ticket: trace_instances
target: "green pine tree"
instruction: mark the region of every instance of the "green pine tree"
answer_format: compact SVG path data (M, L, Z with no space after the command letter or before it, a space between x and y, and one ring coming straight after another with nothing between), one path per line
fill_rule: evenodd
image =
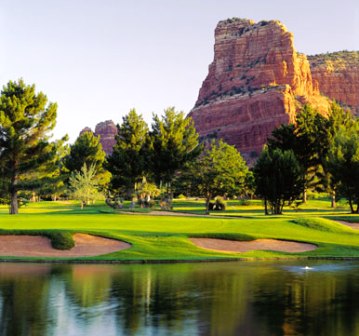
M269 214L267 205L269 203L272 214L282 214L284 205L290 205L301 195L304 177L302 171L302 167L299 163L293 151L288 149L284 151L278 148L272 149L265 148L258 159L254 168L254 172L257 195L263 197L265 205L265 214Z
M55 127L57 106L55 103L48 103L47 97L41 92L36 93L35 89L35 85L26 85L22 79L15 82L11 81L2 89L0 99L0 168L3 182L1 183L2 193L8 197L10 205L10 214L18 214L18 194L19 190L27 190L32 188L34 184L38 184L38 179L35 172L43 169L56 155L56 144L49 141L51 135L49 132Z
M74 144L70 146L70 151L69 155L65 159L65 167L71 172L80 171L85 163L87 166L94 165L95 167L96 171L101 171L102 167L105 160L106 154L103 150L102 146L100 142L100 136L95 136L90 130L79 135Z
M156 182L161 185L167 185L169 191L176 172L185 167L186 163L192 161L200 154L202 149L199 143L198 137L192 118L185 118L183 112L176 112L174 107L164 110L164 115L160 118L154 114L151 135L152 153L152 171Z
M106 167L112 173L111 184L111 189L117 194L124 192L128 198L134 193L135 183L143 179L141 178L149 173L149 130L147 125L142 116L137 114L136 110L132 109L127 115L123 117L122 125L117 125L118 131L116 138L116 143L114 147L113 152L108 158Z

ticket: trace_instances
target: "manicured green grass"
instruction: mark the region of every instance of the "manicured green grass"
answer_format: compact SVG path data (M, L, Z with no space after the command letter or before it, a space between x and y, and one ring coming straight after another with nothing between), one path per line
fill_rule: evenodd
M111 209L102 203L81 210L76 202L42 202L28 205L20 209L20 214L16 216L8 216L6 207L0 206L0 230L20 230L25 233L29 231L57 232L58 231L71 233L82 232L123 240L132 244L130 249L96 257L76 258L80 260L117 261L140 260L144 261L159 260L196 260L242 258L287 258L310 257L359 257L359 232L336 222L330 218L341 218L348 215L347 208L331 209L329 199L311 201L298 209L286 209L283 216L264 216L261 201L250 201L250 205L242 205L237 201L228 201L228 210L212 214L219 215L186 217L176 216L160 216L141 214L125 214ZM225 239L247 240L261 238L269 238L314 243L319 249L303 253L287 253L271 251L254 251L243 253L224 253L197 248L188 237L215 237ZM174 204L175 211L180 211L203 215L203 200L198 201L176 200Z

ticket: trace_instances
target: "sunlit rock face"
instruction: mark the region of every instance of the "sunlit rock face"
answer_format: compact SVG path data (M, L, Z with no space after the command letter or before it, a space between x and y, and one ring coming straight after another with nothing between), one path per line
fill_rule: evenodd
M263 21L256 23L251 20L234 18L219 22L215 30L214 61L210 64L208 74L201 87L197 101L189 115L194 119L197 130L203 138L218 137L235 146L248 161L255 160L273 129L283 123L287 124L294 121L298 109L305 103L310 103L322 113L326 115L330 101L320 94L317 86L313 85L312 77L309 63L305 55L297 53L293 44L293 36L280 21Z
M94 135L99 136L100 136L100 141L102 145L103 149L106 153L108 155L110 155L116 142L115 137L117 133L117 128L115 124L112 120L106 120L108 121L101 122L96 125ZM86 127L79 133L81 134L85 132L93 132L90 127Z
M313 81L317 86L321 93L345 106L349 107L355 115L359 116L359 51L343 51L338 52L308 56L308 59L310 63Z

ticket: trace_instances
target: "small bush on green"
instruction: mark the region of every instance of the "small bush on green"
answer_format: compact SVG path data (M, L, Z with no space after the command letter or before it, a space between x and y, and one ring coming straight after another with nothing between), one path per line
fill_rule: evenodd
M51 240L51 244L53 248L61 250L68 250L74 247L75 245L72 234L70 232L56 231L52 231L54 232L45 233L46 236Z

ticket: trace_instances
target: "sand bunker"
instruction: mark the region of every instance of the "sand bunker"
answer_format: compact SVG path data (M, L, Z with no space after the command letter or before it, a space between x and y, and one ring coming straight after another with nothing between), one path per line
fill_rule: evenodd
M317 246L313 244L294 242L290 241L286 241L271 239L261 239L250 241L236 241L220 239L206 238L189 238L193 243L202 248L221 251L230 252L245 252L255 250L269 250L287 252L304 252L313 250L317 248Z
M36 257L75 257L94 256L106 254L129 248L132 246L126 242L80 233L73 234L75 245L71 250L59 250L52 248L50 240L48 238L40 236L18 235L0 235L0 256Z
M359 223L355 223L343 221L337 221L337 222L352 228L352 229L359 230Z

